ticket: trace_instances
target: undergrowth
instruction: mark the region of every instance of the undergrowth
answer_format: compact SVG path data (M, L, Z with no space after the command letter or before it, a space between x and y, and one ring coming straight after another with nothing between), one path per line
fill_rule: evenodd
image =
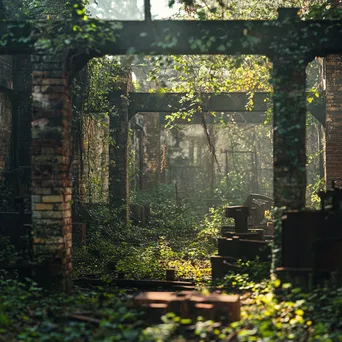
M205 321L200 317L194 322L184 322L172 313L162 317L163 323L144 329L140 340L147 341L172 341L176 342L195 341L214 341L247 342L251 341L270 342L286 341L307 342L312 341L329 342L342 341L342 288L335 289L319 288L307 293L293 287L288 283L281 284L279 280L256 283L246 274L231 274L223 280L222 287L232 288L241 293L241 320L225 326L213 321Z
M125 273L126 277L134 279L164 279L166 269L175 269L177 278L204 281L210 279L210 256L216 252L216 244L220 225L224 219L222 207L217 209L212 209L208 215L199 215L196 211L192 211L183 204L175 202L167 186L165 188L149 193L143 193L133 199L136 203L150 206L150 215L147 224L131 224L125 226L118 220L119 214L104 205L86 209L82 216L87 220L87 245L83 247L74 247L73 254L74 273L75 277L83 275L96 275Z
M264 342L279 341L321 341L327 342L342 341L342 288L320 288L307 293L293 287L289 284L281 284L279 280L271 281L254 282L250 275L232 273L221 282L221 292L240 293L242 302L241 311L241 320L224 326L221 322L206 321L200 317L195 321L179 317L171 313L162 317L161 324L150 325L143 313L132 306L132 293L111 288L77 289L70 295L59 295L46 292L29 279L21 282L4 274L0 275L0 341L51 342L60 341L83 342L116 341L162 342L209 341L260 341Z

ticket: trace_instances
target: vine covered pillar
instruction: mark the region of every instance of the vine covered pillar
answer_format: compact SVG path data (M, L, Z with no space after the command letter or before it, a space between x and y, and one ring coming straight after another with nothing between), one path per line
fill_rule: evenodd
M36 279L46 287L62 291L68 291L71 286L71 274L72 270L71 259L72 235L71 208L72 177L71 162L71 103L70 99L71 91L67 75L64 70L65 62L62 56L50 50L41 49L36 51L32 57L33 67L33 103L32 126L32 220L33 242L35 259L38 263L36 274Z
M128 223L129 217L129 199L128 148L129 117L128 94L132 87L131 75L130 70L125 69L119 72L119 81L113 86L114 90L109 93L110 101L112 108L109 119L110 139L111 139L109 147L109 202L112 207L119 209L121 217L125 223Z
M273 59L273 84L274 88L273 103L273 138L274 198L276 207L287 207L287 209L300 209L305 207L306 179L306 95L305 91L306 75L306 63L304 59L298 58L293 54Z

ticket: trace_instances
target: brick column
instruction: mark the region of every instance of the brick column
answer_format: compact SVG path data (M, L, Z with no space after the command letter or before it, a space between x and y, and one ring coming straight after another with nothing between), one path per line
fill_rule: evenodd
M114 90L110 92L109 96L110 104L114 107L110 114L109 122L110 130L110 136L112 140L109 147L109 202L112 207L122 209L121 214L124 221L128 224L129 216L129 202L128 204L129 190L128 163L128 135L129 125L128 102L128 92L132 90L132 84L130 70L124 69L119 74L119 81L113 86Z
M330 189L332 181L336 180L338 182L337 186L342 186L342 55L329 55L325 58L326 72L326 130L325 153L325 173L326 187Z
M161 161L160 158L161 157L160 126L159 113L144 113L144 127L143 148L143 178L142 183L144 191L145 190L151 189L156 186L159 182Z
M305 89L306 73L306 65L301 56L291 56L287 55L278 57L273 60L273 81L274 87L273 106L274 116L273 123L274 131L273 135L274 153L274 194L275 206L281 207L285 206L289 209L300 209L305 207L306 179L306 97Z
M32 217L34 244L34 254L36 259L40 264L37 269L37 280L49 287L64 291L70 289L71 283L71 246L72 242L71 215L71 191L72 187L71 166L71 105L70 96L71 90L67 80L67 76L63 70L64 60L58 56L45 54L44 51L38 51L33 57L33 104L32 127Z

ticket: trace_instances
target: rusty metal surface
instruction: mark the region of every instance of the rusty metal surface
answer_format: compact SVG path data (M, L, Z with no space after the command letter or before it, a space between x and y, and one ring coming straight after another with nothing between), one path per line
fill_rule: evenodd
M207 319L228 321L230 322L240 320L240 297L237 295L225 295L214 293L203 295L202 293L193 291L183 291L181 292L147 292L141 293L135 297L135 303L138 305L149 309L149 311L156 309L160 311L173 312L182 317L196 319L199 315Z
M270 210L272 206L273 204L274 206L274 201L271 197L259 194L251 193L247 198L243 205L249 207L250 209L249 225L253 226L254 227L259 226L261 223L265 218L265 210Z
M301 282L307 287L313 286L327 281L334 284L342 284L342 210L341 206L342 200L342 189L336 187L334 182L332 189L327 191L322 191L318 193L321 200L321 210L288 211L284 212L282 219L282 243L281 266L277 268L277 273L282 276L290 274L289 278L297 279L301 278Z
M270 243L266 241L241 239L233 236L233 238L218 238L218 254L221 256L227 256L232 257L237 259L250 260L254 260L258 256L262 260L267 260L271 254Z
M235 221L235 232L244 233L248 232L248 223L247 221L250 214L249 207L247 206L230 206L225 209L225 214L227 218L233 218Z
M263 241L264 239L264 233L263 229L259 229L256 231L249 231L245 233L227 232L223 233L222 236L226 238L232 238L235 236L239 237L241 239L254 240L258 240Z
M324 214L319 211L292 211L290 212L285 212L282 218L283 225L282 234L282 257L281 266L286 267L308 268L313 267L312 250L313 243L319 236L319 229L324 223Z
M212 275L212 280L222 279L226 275L231 271L235 271L239 270L240 266L236 264L236 259L229 257L228 257L217 255L211 257Z

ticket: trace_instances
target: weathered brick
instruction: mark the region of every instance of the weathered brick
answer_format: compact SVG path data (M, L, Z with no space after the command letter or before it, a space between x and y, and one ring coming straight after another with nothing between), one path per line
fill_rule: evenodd
M43 196L42 198L42 202L45 203L63 203L64 201L64 199L62 195L50 195L48 196Z
M53 205L51 204L40 203L36 203L32 205L33 210L36 211L48 211L53 210Z
M71 229L71 204L66 202L71 201L71 193L72 181L70 169L71 145L71 116L70 89L63 67L65 62L62 56L46 54L46 50L36 51L33 61L33 97L32 154L32 193L36 196L41 196L41 203L33 204L33 228L35 237L34 244L36 251L49 261L53 269L54 281L61 286L71 276L71 246L69 242Z

